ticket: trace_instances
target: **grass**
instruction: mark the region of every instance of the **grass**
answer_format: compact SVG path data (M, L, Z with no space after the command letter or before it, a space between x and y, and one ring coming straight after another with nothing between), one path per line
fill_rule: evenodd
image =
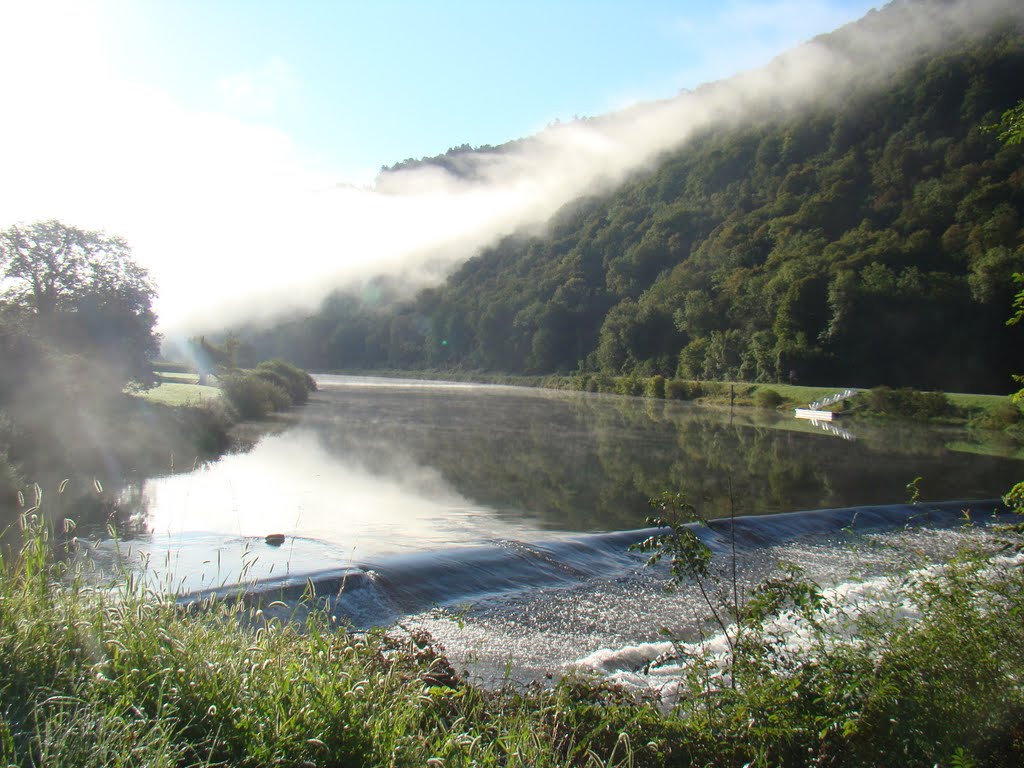
M961 393L946 393L947 397L954 406L968 412L978 412L985 411L1005 403L1007 400L1007 395L992 395Z
M161 382L173 382L191 384L197 384L200 379L199 374L185 371L175 371L157 370L153 372Z
M139 396L151 402L172 406L197 406L220 398L221 394L220 388L178 381L163 381L151 389L135 393Z
M154 370L158 384L147 390L127 390L131 394L153 403L170 406L200 406L220 398L221 392L219 387L198 384L200 376L193 372L170 370Z
M400 630L353 636L314 606L301 625L269 618L258 608L213 601L187 610L159 594L140 590L129 573L102 584L80 558L53 555L64 550L39 518L38 504L23 514L24 546L0 565L0 760L11 765L284 766L724 766L1020 765L1024 750L1024 568L1010 561L997 568L985 557L966 558L942 571L910 575L897 584L899 604L920 610L917 622L894 610L842 618L854 640L828 633L843 608L825 601L805 603L793 620L808 639L800 646L785 645L771 625L748 626L722 677L706 673L722 660L697 650L679 674L680 702L673 710L591 679L568 678L552 686L489 691L461 682L429 636ZM790 587L804 595L817 586L807 583Z
M674 398L673 390L684 393L682 398L706 405L733 405L743 407L758 407L789 411L842 391L846 388L769 383L662 380L662 384L654 390L657 397ZM567 390L577 390L651 397L653 378L638 376L610 376L602 374L529 376L468 371L387 371L359 372L363 375L403 377L409 376ZM985 430L1005 431L1019 420L1024 422L1024 413L1012 420L1007 418L1008 396L961 393L945 393L951 412L939 418L929 419L938 423L969 426ZM865 400L864 395L856 395L835 408L858 411L858 415L871 415L858 408ZM777 406L764 394L775 392L783 401ZM887 417L921 419L919 414L906 414Z
M632 753L619 735L631 729L638 740L643 719L662 720L653 704L637 705L601 686L586 686L586 701L576 698L569 684L552 691L494 693L462 685L426 635L373 633L359 638L339 629L327 614L313 613L300 625L266 618L260 609L240 610L223 603L208 603L197 610L183 610L172 600L138 590L129 575L112 584L95 586L71 565L51 559L47 530L28 510L26 546L0 575L0 756L7 765L215 765L270 766L449 765L626 766Z

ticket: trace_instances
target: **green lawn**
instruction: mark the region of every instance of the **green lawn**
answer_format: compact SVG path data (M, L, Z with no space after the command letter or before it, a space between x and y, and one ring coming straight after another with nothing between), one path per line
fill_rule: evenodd
M192 372L179 372L159 370L154 372L157 378L162 382L174 382L196 384L199 380L199 374Z
M783 397L786 401L799 407L843 391L844 387L817 387L771 383L752 385L754 384L738 382L734 385L738 398L749 399L758 389L768 389L773 390ZM994 395L963 393L945 393L952 405L968 415L982 413L1007 402L1007 395ZM725 382L719 392L703 398L712 401L728 400L729 382Z
M950 401L957 407L969 411L982 411L987 410L999 404L1007 401L1007 395L992 395L961 393L946 393Z
M220 388L209 386L203 386L196 383L187 383L179 381L165 381L150 390L133 393L152 402L173 406L198 405L220 397L221 393Z
M768 383L753 385L749 383L735 383L738 392L742 386L745 390L750 390L752 394L759 389L768 389L773 390L788 401L800 404L808 404L828 396L836 394L844 390L844 387L817 387L796 385Z

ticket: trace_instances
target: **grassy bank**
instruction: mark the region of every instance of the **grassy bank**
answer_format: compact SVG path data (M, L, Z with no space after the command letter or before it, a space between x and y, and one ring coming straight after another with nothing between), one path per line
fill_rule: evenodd
M156 371L157 385L147 389L135 387L110 391L84 378L78 392L43 393L32 410L17 410L8 415L0 410L0 529L15 520L15 500L20 489L24 493L31 477L47 488L56 488L66 479L71 479L71 489L80 492L80 502L96 508L97 523L120 508L114 492L99 504L89 491L95 482L114 491L131 478L177 471L222 454L237 440L241 421L258 421L272 413L306 402L315 384L306 372L279 361L268 361L251 370L235 370L220 377L217 386L199 385L197 374L179 370Z
M158 370L154 372L158 381L157 385L147 390L138 391L137 394L150 402L173 406L201 406L220 397L221 392L218 387L199 384L199 374Z
M766 586L761 595L786 597L776 605L762 599L762 616L786 614L808 640L799 647L781 643L772 624L749 622L729 659L698 653L679 677L680 702L673 710L591 679L569 678L552 686L487 691L461 681L428 636L399 631L358 636L339 631L334 620L313 611L302 627L267 618L258 608L242 612L214 602L188 612L158 595L140 593L128 578L92 587L87 565L73 558L56 560L45 529L29 509L25 548L0 569L0 758L13 765L472 766L913 765L1018 766L1024 755L1024 574L1020 565L968 557L941 572L922 572L897 585L901 609L845 617L842 633L832 630L845 608L829 603L815 585L794 574ZM921 614L915 622L903 618L911 606Z
M426 370L422 371L353 371L351 375L372 375L399 378L418 378L544 388L696 402L702 405L751 407L788 412L842 391L845 387L830 387L722 381L705 381L636 376L611 376L601 373L566 375L528 376L471 371ZM1000 431L1016 432L1015 427L1024 420L1024 413L1005 396L962 393L924 393L904 389L896 390L881 387L871 390L859 390L858 394L833 407L845 415L857 418L894 418L930 421ZM932 398L931 402L921 403L921 397Z

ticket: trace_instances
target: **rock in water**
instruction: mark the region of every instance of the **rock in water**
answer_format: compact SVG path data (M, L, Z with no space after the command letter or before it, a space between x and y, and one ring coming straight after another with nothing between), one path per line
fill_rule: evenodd
M268 545L277 547L282 545L285 540L285 536L282 534L270 534L265 537L265 541Z

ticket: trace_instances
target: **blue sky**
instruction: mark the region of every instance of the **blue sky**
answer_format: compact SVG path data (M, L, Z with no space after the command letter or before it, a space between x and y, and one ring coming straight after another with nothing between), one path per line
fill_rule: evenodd
M13 0L0 3L0 95L7 111L0 127L0 224L52 218L125 236L158 283L160 317L165 328L221 321L245 313L312 308L331 288L378 271L398 271L416 285L439 279L424 264L457 264L487 243L525 223L542 223L557 207L601 180L620 180L663 150L679 145L700 114L666 114L601 133L571 125L573 117L598 115L762 66L778 53L861 16L873 6L865 0L764 0L609 2L292 2L261 0ZM406 180L400 195L371 188L380 165L443 152L450 146L496 144L540 132L543 138L513 167L495 170L486 186L467 189L435 176ZM768 83L784 97L805 85Z
M456 144L496 144L538 131L552 120L599 114L641 100L670 97L682 89L766 63L776 53L864 14L873 4L864 0L705 2L549 2L487 3L450 0L443 2L269 2L265 0L167 0L163 2L102 3L96 8L112 69L161 88L188 108L228 112L240 118L275 125L339 174L365 178L382 164L438 153Z

